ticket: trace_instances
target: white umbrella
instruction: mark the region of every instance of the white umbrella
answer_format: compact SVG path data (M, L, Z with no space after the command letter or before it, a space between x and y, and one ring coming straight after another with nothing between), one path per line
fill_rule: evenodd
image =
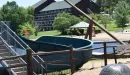
M89 24L85 22L81 21L83 22L77 23L77 24L70 27L71 28L88 28L89 26Z

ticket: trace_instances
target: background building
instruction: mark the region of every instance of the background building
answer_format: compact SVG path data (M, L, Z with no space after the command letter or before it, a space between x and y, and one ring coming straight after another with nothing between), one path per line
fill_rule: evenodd
M83 15L75 9L64 1L60 1L48 0L42 0L40 1L34 5L33 6L35 9L35 14L34 12L35 20L35 26L38 26L41 31L44 31L53 30L53 28L52 24L54 19L57 15L59 13L65 12L70 13L76 16L78 16ZM94 2L96 0L90 0L92 1L88 0L68 0L79 8L86 13L88 13L88 7L92 12L96 13L100 13L100 6Z

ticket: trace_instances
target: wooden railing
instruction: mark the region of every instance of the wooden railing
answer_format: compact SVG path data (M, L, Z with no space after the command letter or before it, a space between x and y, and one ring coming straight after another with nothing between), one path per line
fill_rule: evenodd
M113 57L115 59L115 63L117 63L117 61L116 48L119 49L116 47L120 47L121 46L106 46L106 42L102 43L104 44L103 47L93 48L85 49L77 50L73 50L72 46L71 45L69 50L57 51L47 52L33 53L32 52L30 49L27 49L27 55L14 56L8 57L7 57L0 59L0 61L6 60L19 58L22 57L27 57L27 64L17 65L9 67L4 67L7 69L8 68L21 67L19 66L23 67L21 66L27 66L27 74L29 75L33 75L32 65L33 67L32 60L32 56L38 56L36 55L43 56L47 56L51 55L60 54L69 53L70 55L70 59L66 60L68 59L59 60L51 61L40 62L39 64L48 64L59 63L66 62L70 62L71 66L71 73L72 75L75 71L74 60L83 60L86 58L74 58L73 56L73 52L80 52L91 51L99 49L104 49L104 55L101 55L101 57L100 56L98 57L96 55L96 58L102 58L103 56L104 58L104 66L108 65L107 64L107 60L109 56L108 57L107 52L107 48L113 48L113 52L114 56L111 56L109 57ZM92 56L88 58L92 58L95 56ZM128 47L125 45L123 46L122 47ZM130 57L130 55L127 55L127 57Z

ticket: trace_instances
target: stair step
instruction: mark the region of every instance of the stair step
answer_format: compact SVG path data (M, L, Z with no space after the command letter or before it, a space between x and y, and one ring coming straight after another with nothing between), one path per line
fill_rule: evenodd
M21 65L21 63L12 63L10 64L8 63L9 66L12 66Z
M27 75L27 71L19 71L21 72L16 72L17 75Z
M8 52L4 52L6 53L0 53L0 56L2 57L9 56L13 56Z
M6 63L17 63L21 62L17 59L14 59L10 60L5 60Z
M7 52L9 51L6 49L0 49L0 53Z
M0 40L0 45L3 45L4 44L3 41Z
M3 45L0 45L0 49L6 49L6 47L3 43Z
M17 68L12 68L14 72L25 71L28 69L26 67L22 68L24 67L15 67Z

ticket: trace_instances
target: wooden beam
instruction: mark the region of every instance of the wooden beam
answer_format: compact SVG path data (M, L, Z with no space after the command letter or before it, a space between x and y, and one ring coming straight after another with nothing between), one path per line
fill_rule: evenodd
M50 55L61 54L69 52L69 50L65 50L63 51L58 51L46 52L34 53L31 55L35 56L39 55L40 56L46 56ZM83 49L79 50L81 49L77 50L73 50L73 52L79 52L90 51L104 48L103 45L102 47L92 48L87 49ZM116 47L118 46L107 46L107 48L111 48Z
M74 62L73 55L73 48L74 47L70 46L70 58L71 70L71 75L75 72Z
M120 44L124 44L125 46L125 43L120 40L113 35L109 32L97 22L93 20L94 24L104 31L105 32L111 37L115 40L119 42ZM85 13L74 5L70 2L67 0L63 0L65 1L70 5L80 12L81 13L90 20L92 20L92 18Z

